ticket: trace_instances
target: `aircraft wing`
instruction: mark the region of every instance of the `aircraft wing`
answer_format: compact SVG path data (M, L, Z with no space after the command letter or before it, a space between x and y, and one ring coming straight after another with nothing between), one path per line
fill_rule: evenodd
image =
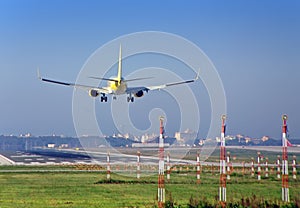
M182 81L178 82L169 83L155 86L141 87L128 87L126 91L127 94L136 93L139 91L145 91L147 92L151 90L158 90L163 89L167 87L183 84L191 83L194 82L199 79L199 73L198 73L195 79Z
M190 83L195 81L197 79L192 79L194 80L189 80L178 82L171 83L160 85L155 86L141 87L128 87L126 91L127 94L133 94L138 92L139 91L145 91L147 92L151 90L158 90L163 89L167 87L177 85Z
M72 83L64 82L50 79L44 78L43 78L39 75L39 71L38 73L38 77L41 81L57 84L79 88L87 90L94 89L92 90L97 90L99 94L100 93L110 94L111 93L108 89L104 88L97 87L93 86L84 85Z
M191 80L189 80L178 82L163 84L164 85L150 86L146 88L149 90L159 90L167 87L172 86L183 84L191 83L197 80L195 79Z
M155 86L150 86L146 88L149 90L158 90L168 87L177 85L190 83L194 82L199 79L200 69L199 71L194 79L188 80L177 82L169 83L161 85Z

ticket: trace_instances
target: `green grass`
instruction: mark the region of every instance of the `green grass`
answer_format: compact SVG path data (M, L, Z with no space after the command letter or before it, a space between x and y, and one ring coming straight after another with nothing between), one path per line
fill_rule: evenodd
M48 172L0 172L0 207L28 207L32 208L37 207L138 207L156 207L157 180L157 176L153 175L148 177L142 177L139 181L133 177L128 177L116 174L111 175L112 183L107 183L105 172L96 171L92 172L78 172L76 166L40 166L19 166L17 167L11 166L9 170L48 170ZM219 176L217 171L213 174L207 170L201 176L201 184L196 184L196 173L191 170L179 173L172 172L170 181L165 183L166 197L169 201L171 196L174 203L183 207L187 207L191 197L198 200L205 200L211 204L216 203L216 198L218 194L219 180ZM229 202L235 202L252 195L261 196L266 200L280 203L281 199L281 180L277 180L274 174L267 179L262 179L259 183L256 178L251 178L249 174L244 176L238 173L234 173L231 177L227 184L227 198ZM295 181L290 178L290 195L291 199L299 197L300 191L300 183L299 178ZM0 170L8 169L1 166ZM58 169L63 172L54 172ZM75 170L75 172L69 172L69 170Z

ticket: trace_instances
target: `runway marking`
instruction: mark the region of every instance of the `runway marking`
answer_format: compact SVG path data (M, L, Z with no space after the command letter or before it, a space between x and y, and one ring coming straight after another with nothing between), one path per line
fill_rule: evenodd
M33 160L29 158L25 158L24 161L31 161Z
M44 158L37 158L36 160L40 161L44 161Z

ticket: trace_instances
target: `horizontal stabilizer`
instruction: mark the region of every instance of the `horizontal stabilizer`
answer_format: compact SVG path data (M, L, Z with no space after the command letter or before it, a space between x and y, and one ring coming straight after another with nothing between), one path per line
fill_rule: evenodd
M118 82L118 80L116 79L108 78L96 77L93 76L89 77L89 78L101 80L110 81Z
M101 80L111 81L118 82L117 78L115 79L110 78L106 78L98 77L90 76L89 78ZM124 80L124 82L128 82L142 80L155 78L153 77L146 77L142 78L136 78L132 79Z
M141 80L151 79L155 77L145 77L143 78L138 78L130 79L126 79L125 82L128 82Z

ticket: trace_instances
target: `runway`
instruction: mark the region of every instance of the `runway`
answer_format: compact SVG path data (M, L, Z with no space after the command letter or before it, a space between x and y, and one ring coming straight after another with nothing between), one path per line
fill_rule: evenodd
M243 149L248 150L263 151L276 152L281 153L282 151L282 146L226 146L226 149ZM300 153L300 147L288 147L288 152L291 153Z
M39 149L41 150L28 151L2 152L1 154L0 161L0 165L42 165L65 164L84 163L88 164L92 162L90 157L86 154L82 153L70 152L51 150L47 150Z
M125 152L114 149L109 150L105 148L100 149L84 150L62 149L41 149L43 148L29 151L25 151L3 152L0 153L0 165L43 165L78 164L96 164L106 166L107 164L107 154L109 151L110 157L110 161L111 165L136 165L137 161L137 154L136 156L137 149L125 149ZM279 146L271 147L273 146L229 146L225 148L228 150L232 150L236 149L243 150L268 151L273 152L280 154L283 148ZM148 165L158 165L158 159L157 150L155 148L151 150L147 150L149 154L146 154L146 150L142 151L140 159L141 164ZM173 156L171 159L171 164L187 164L196 165L196 160L191 160L177 159ZM300 147L289 147L288 151L292 153L300 153ZM211 162L201 161L201 165L219 165L219 162ZM232 166L241 166L241 163L237 163Z
M88 150L83 150L61 149L37 149L30 151L25 151L3 152L0 155L2 155L0 158L0 165L48 165L71 164L93 164L106 165L108 149ZM137 156L133 153L122 153L112 148L109 153L110 155L110 163L113 165L123 164L132 165L136 165L137 160ZM157 150L153 149L153 155L141 155L140 159L143 164L153 165L157 165L158 161L158 158L156 154ZM195 161L179 159L172 158L172 163L183 164L194 164Z

